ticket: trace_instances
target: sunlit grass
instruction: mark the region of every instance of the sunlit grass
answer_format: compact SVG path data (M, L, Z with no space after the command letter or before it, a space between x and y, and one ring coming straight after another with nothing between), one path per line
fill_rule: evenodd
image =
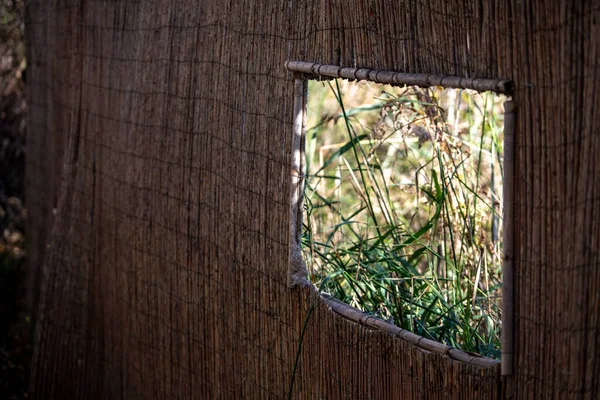
M308 125L306 145L306 180L304 206L303 252L313 282L341 300L419 334L455 347L499 358L501 259L501 242L502 136L501 96L456 90L403 88L335 80L325 83L313 81L309 84Z

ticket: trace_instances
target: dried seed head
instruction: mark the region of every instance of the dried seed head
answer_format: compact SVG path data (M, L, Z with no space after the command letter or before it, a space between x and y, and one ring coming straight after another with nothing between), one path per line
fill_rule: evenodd
M430 132L424 127L420 125L417 125L412 127L412 134L417 137L419 141L419 145L420 145L428 141L431 141L432 139Z

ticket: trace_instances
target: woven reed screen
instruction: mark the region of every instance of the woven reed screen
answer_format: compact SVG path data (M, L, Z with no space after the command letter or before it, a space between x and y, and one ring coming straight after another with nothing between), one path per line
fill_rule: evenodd
M36 0L30 2L28 80L30 106L27 185L32 281L42 282L32 381L33 397L46 399L269 398L288 398L301 333L306 322L292 393L293 398L596 398L600 392L600 143L598 106L600 11L595 1L383 1L234 1ZM515 223L515 355L513 376L500 378L499 366L483 368L424 351L386 333L338 317L308 288L287 288L294 80L284 67L286 59L398 71L514 80L517 111L514 209Z

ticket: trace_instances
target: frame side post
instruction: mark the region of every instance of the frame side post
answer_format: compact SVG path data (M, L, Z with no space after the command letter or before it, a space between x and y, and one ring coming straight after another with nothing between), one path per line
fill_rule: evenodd
M301 240L302 230L303 204L303 189L304 181L303 177L304 169L304 154L305 138L304 133L306 120L307 92L307 80L297 76L294 82L293 129L292 148L291 171L291 202L290 219L291 219L289 264L288 271L288 286L291 287L307 282L307 268L302 256Z
M514 136L516 118L514 101L509 100L504 103L504 170L503 201L503 271L502 302L503 306L501 347L501 376L508 376L513 374L514 330L514 273L513 269L514 257L514 215L513 211L514 199L514 158L515 153Z

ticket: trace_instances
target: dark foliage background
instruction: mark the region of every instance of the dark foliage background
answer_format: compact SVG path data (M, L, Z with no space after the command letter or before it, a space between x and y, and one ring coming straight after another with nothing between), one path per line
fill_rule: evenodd
M24 206L24 175L26 116L25 82L24 75L26 64L24 40L24 6L22 0L1 0L0 5L0 399L16 399L27 398L27 388L31 353L30 338L30 323L25 307L26 278L25 261L25 222L26 212Z

